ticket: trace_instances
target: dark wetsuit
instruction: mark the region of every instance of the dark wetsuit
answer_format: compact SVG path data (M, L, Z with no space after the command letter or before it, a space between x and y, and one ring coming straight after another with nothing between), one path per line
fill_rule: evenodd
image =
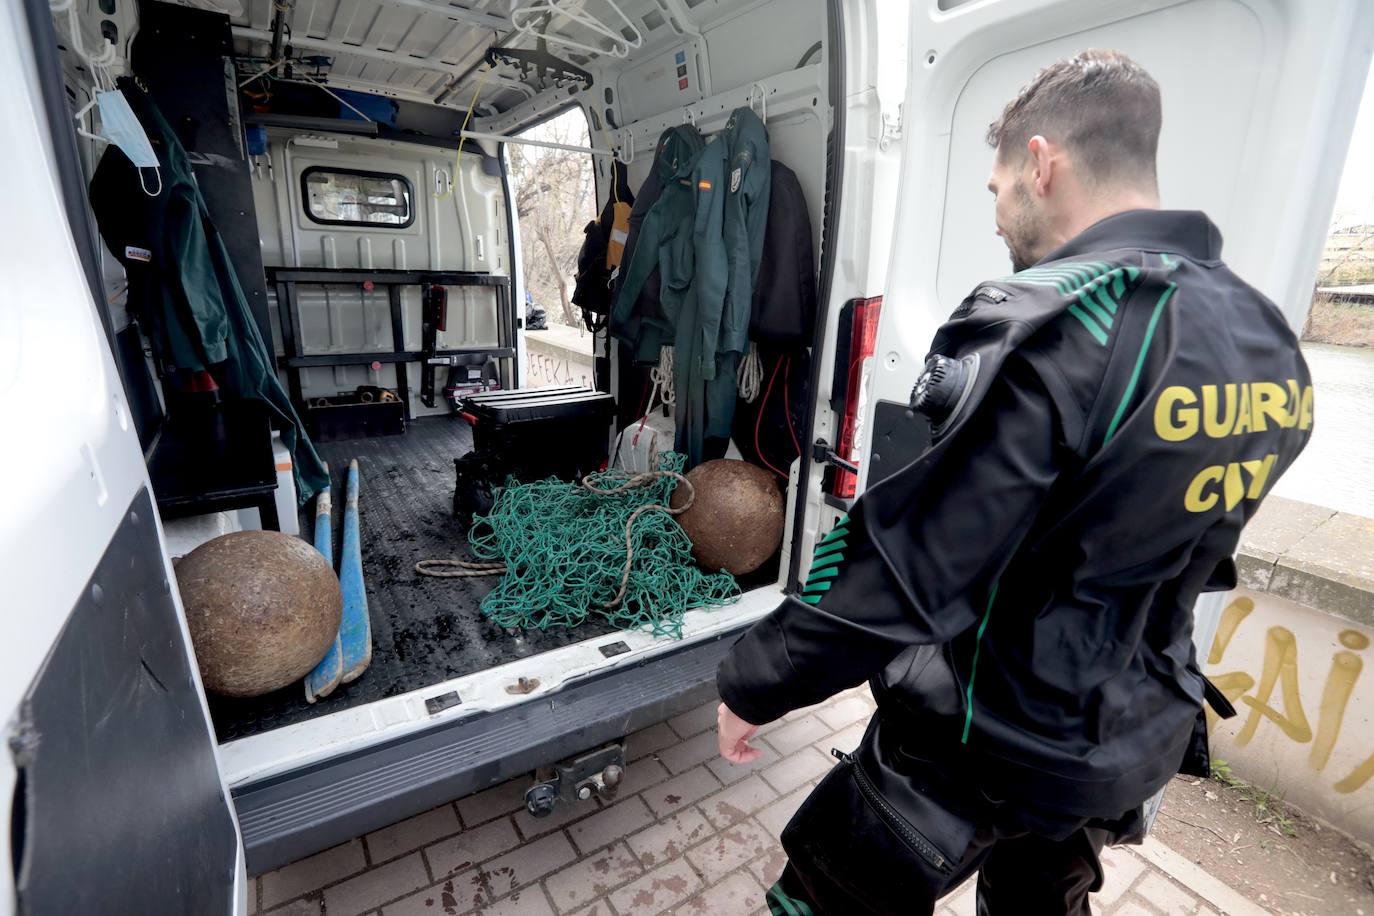
M1293 333L1277 308L1220 262L1220 233L1202 213L1132 210L1098 222L1025 272L978 285L937 334L932 352L977 362L962 403L921 458L865 492L850 514L817 548L806 587L745 634L721 665L720 696L745 721L761 724L870 679L879 709L853 767L838 767L799 814L787 843L795 871L822 912L930 912L921 904L982 864L985 898L1010 885L1010 912L1034 912L1037 887L1055 910L1085 913L1099 846L1177 771L1197 722L1204 686L1193 649L1193 603L1201 592L1234 586L1233 555L1243 526L1310 437L1313 405L1310 378ZM924 843L930 875L879 876L885 841L901 842L901 821L864 829L876 804L846 808L866 780L879 797L907 798L907 822L923 839L897 847L910 862ZM998 878L998 864L1047 876ZM814 835L826 823L845 843Z

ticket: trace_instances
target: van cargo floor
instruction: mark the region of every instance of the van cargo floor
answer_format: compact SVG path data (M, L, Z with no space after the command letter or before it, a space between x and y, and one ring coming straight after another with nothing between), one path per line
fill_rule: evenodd
M466 538L451 514L455 459L471 449L471 427L457 418L439 417L413 420L404 435L318 443L317 448L332 471L336 559L339 555L344 504L344 481L350 459L358 458L360 469L360 521L363 562L373 639L373 660L366 673L313 705L306 703L301 682L264 696L248 699L209 698L212 715L220 742L253 735L431 685L612 631L610 624L592 620L573 630L507 631L489 622L480 612L480 600L499 580L494 577L455 579L422 577L413 571L416 560L445 557L469 557ZM313 509L301 512L301 530L308 538L313 530Z

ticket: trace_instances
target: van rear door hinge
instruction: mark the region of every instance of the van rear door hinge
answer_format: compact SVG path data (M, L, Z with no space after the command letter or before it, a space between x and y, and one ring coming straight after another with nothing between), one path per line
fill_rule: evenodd
M878 138L878 146L880 150L886 150L891 143L902 138L902 107L899 103L895 108L882 110L880 117L880 130Z
M823 464L829 464L856 475L860 472L858 466L838 455L824 439L818 439L813 445L812 459Z

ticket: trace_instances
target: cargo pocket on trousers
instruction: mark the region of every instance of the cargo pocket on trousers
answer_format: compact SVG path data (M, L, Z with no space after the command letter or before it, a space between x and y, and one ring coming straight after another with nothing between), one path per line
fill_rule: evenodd
M841 763L826 776L798 810L783 832L782 843L793 865L825 911L889 913L917 912L926 901L933 902L944 890L973 838L975 825L927 799L915 823L885 798L859 763L850 755L835 752ZM838 895L849 899L827 899Z

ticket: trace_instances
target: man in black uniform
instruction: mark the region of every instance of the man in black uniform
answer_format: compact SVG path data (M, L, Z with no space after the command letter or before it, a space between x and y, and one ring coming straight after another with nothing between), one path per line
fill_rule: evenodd
M858 750L833 770L800 808L782 837L791 862L768 900L778 914L930 913L937 898L978 869L979 913L1082 913L1101 881L1100 848L1141 831L1140 807L1195 753L1205 684L1192 646L1193 605L1200 592L1234 587L1233 555L1243 526L1310 437L1313 389L1295 337L1278 309L1224 266L1219 231L1201 212L1159 210L1155 162L1161 115L1158 85L1140 66L1118 52L1088 51L1040 72L990 128L997 229L1010 248L1015 274L978 285L937 333L912 405L932 422L933 444L914 463L868 490L816 550L806 587L745 634L718 673L721 753L737 763L758 757L748 742L756 727L869 679L879 707Z

